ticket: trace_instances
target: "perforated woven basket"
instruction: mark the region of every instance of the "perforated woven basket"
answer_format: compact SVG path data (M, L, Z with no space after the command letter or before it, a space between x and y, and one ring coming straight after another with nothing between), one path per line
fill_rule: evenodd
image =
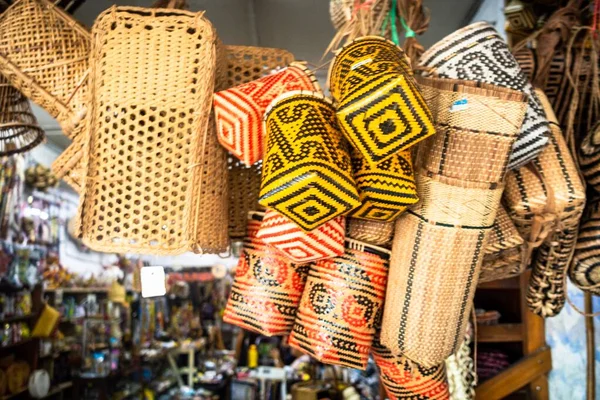
M276 98L265 114L267 138L266 153L263 162L263 171L259 203L264 206L274 209L292 220L306 232L317 228L337 216L346 214L360 204L356 187L352 174L350 157L347 146L336 124L334 105L320 93L312 92L289 92Z
M338 256L344 254L344 246L346 218L342 216L336 217L310 232L305 232L292 221L286 217L272 210L268 210L261 225L257 237L268 245L276 249L292 261L298 263L305 263Z
M25 152L33 148L45 140L45 135L43 131L39 126L26 97L9 83L6 78L0 75L0 157Z
M421 201L398 219L396 223L380 341L395 354L401 354L425 367L436 367L456 351L462 341L483 258L483 252L500 204L506 161L511 146L507 146L505 155L488 160L488 165L480 164L489 171L485 176L489 181L478 181L432 173L424 169L418 170L416 177ZM449 130L486 135L491 145L495 143L497 132L503 132L506 137L516 138L524 113L524 97L517 92L487 85L477 87L459 82L435 79L421 82L421 87L430 86L431 99L441 99L438 103L433 100L431 108L438 132ZM452 95L444 91L460 93L460 98L468 104L488 103L487 96L491 107L461 109L458 113L465 112L465 118L448 118L448 103L442 100ZM422 155L423 166L434 165L428 158L455 160L459 158L454 147L431 146L429 152ZM458 176L474 176L469 166L465 165L464 169L448 169ZM496 120L496 106L502 111L503 120L498 126L482 122ZM481 130L474 130L473 126L479 126Z
M422 55L419 64L442 78L448 78L478 81L505 87L526 93L529 99L528 108L518 139L514 144L509 164L509 170L523 165L535 158L548 142L549 130L548 124L542 107L534 92L532 85L528 82L505 42L493 26L486 22L479 22L458 30L436 43Z
M572 263L569 272L569 277L577 286L583 290L588 290L595 295L600 295L600 287L594 287L600 283L600 201L596 200L586 206L585 216L580 227Z
M245 239L244 250L238 262L235 277L228 302L223 315L224 321L259 333L268 336L288 334L293 326L297 308L301 298L310 265L299 265L293 264L279 253L256 237L265 213L250 212L248 218L248 235Z
M374 245L387 247L391 245L394 228L394 222L386 222L365 220L353 218L348 218L347 225L347 236L350 238L365 242Z
M501 279L504 279L519 275L524 271L526 265L523 261L524 241L520 235L506 211L504 207L500 207L495 221L491 229L490 236L484 252L484 257L479 280L480 283Z
M191 250L198 252L221 252L227 248L227 164L225 152L218 144L210 108L215 79L215 68L217 53L215 31L202 14L183 11L124 7L112 7L99 16L94 26L91 76L92 94L90 125L89 161L82 207L82 231L84 243L94 250L110 252L141 252L149 254L178 254ZM218 86L226 81L225 69L220 69Z
M346 240L346 250L344 255L331 259L318 261L311 267L296 318L289 340L291 346L309 354L321 362L365 370L367 365L368 357L383 303L390 251L357 241Z
M219 141L225 149L249 166L262 159L264 151L263 147L264 135L262 118L269 104L278 96L285 92L297 90L320 91L317 80L303 63L292 63L289 67L256 80L214 93L214 108L217 121L217 130Z
M258 163L248 167L236 157L228 155L229 169L228 177L229 207L229 237L234 238L244 238L246 230L247 215L249 211L263 209L258 203L258 198L260 187L262 164ZM262 77L277 69L287 66L294 60L294 56L288 50L247 46L225 46L227 58L227 66L228 88L253 81Z
M372 352L375 362L379 369L381 382L385 388L388 396L390 400L412 399L427 400L449 400L450 396L445 363L429 368L423 367L411 361L405 357L399 354L395 354L385 347L376 339L373 344Z
M342 48L332 64L329 79L332 96L337 100L337 115L340 127L351 144L369 164L376 164L387 159L400 151L405 150L434 133L430 111L413 79L412 74L403 51L391 42L381 37L367 36L355 40Z
M85 114L88 91L88 61L90 50L90 34L71 17L59 8L46 0L18 0L0 15L0 73L7 77L12 85L58 120L65 134L71 138L75 135L74 130Z
M522 236L528 242L529 249L539 246L538 252L532 264L533 271L531 276L527 299L528 306L535 314L545 317L553 316L559 313L565 303L564 280L567 266L570 262L575 244L578 225L586 201L585 190L549 102L543 92L537 92L550 121L551 132L550 143L531 167L519 169L508 174L504 198L508 213Z
M362 206L352 211L351 215L356 218L384 221L394 221L410 205L414 204L419 200L415 183L410 149L397 153L383 161L376 164L370 164L356 151L352 151L353 172Z

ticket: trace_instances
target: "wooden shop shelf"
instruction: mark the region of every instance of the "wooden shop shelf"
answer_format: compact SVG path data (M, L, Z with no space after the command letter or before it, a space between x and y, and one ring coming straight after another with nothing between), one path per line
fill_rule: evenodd
M515 342L519 342L523 341L523 325L520 323L504 323L506 324L488 325L477 325L477 340L482 343L494 343Z

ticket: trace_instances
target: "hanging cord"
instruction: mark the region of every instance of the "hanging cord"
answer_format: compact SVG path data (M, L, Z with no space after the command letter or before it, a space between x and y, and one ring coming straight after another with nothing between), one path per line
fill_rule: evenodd
M430 21L430 14L429 9L423 6L423 0L398 0L397 8L401 23L405 33L405 41L403 45L403 49L410 60L413 68L416 68L419 60L425 49L419 42L415 36L421 35L427 31Z

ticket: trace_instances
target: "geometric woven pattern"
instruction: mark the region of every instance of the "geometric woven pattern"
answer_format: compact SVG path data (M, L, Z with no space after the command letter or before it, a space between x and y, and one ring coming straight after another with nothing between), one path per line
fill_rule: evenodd
M333 97L339 101L337 115L341 129L354 148L358 150L368 164L375 164L386 159L399 151L407 149L435 132L431 120L431 115L413 78L410 68L402 50L389 41L379 37L363 37L352 42L344 47L336 57L330 72L330 87Z
M274 209L294 222L305 231L311 231L338 216L346 214L360 204L354 180L352 176L350 154L335 121L335 110L331 102L318 93L293 91L280 96L274 101L265 114L267 138L259 203L264 206Z
M239 260L229 299L223 317L224 321L259 333L267 336L288 334L293 325L297 308L301 298L310 265L294 265L274 249L264 244L256 235L262 221L262 213L250 212L248 223L248 235L245 239L243 252Z
M543 109L535 93L531 84L524 75L506 43L493 26L486 22L479 22L461 29L451 34L434 45L422 55L419 64L434 71L438 77L483 82L520 91L526 93L528 97L528 107L519 136L514 144L508 168L512 169L525 164L536 157L548 142L549 130L548 123Z
M357 152L353 150L352 157L354 175L362 204L359 208L352 211L351 216L357 218L385 221L394 221L408 206L418 202L417 189L415 185L410 151L402 151L395 154L391 157L374 165L367 163Z
M262 241L278 250L291 260L297 263L304 263L321 259L330 258L344 254L345 222L346 218L342 216L337 217L329 221L323 225L307 233L300 229L294 222L272 210L267 211L257 236Z
M263 158L263 139L264 135L262 118L266 109L273 99L285 92L296 90L319 90L316 80L310 71L302 63L292 63L289 67L267 76L214 94L214 106L219 142L235 156L249 166Z
M586 216L583 223L580 227L572 263L570 268L569 275L571 279L577 286L583 290L588 290L595 295L600 295L600 287L592 287L600 284L600 201L597 200L586 207Z
M446 372L446 365L445 363L429 368L424 367L413 362L401 355L396 355L384 346L376 339L373 344L373 357L379 369L381 382L384 386L390 400L410 399L419 400L445 400L450 399L449 387Z
M91 41L89 32L62 9L45 0L20 0L14 2L0 17L0 73L8 78L12 85L35 103L41 106L60 123L64 133L73 138L73 130L83 117L87 103L89 59Z
M291 346L307 353L323 363L345 366L364 370L367 366L368 356L382 309L388 270L389 251L360 242L347 241L348 247L344 255L331 259L317 261L310 270L306 285L289 340Z
M592 187L595 191L600 193L600 122L595 124L591 130L586 135L582 141L579 151L579 162L581 171L588 185Z

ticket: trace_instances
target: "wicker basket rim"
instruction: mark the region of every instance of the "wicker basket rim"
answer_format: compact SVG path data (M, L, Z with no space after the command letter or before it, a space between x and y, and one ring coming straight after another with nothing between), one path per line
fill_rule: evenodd
M444 78L425 77L417 75L415 77L418 84L424 86L429 86L440 90L460 93L462 94L486 96L493 96L503 100L516 101L525 103L529 97L523 92L483 82Z
M99 15L95 20L93 31L98 22L105 18L109 15L113 15L115 19L119 18L121 13L121 15L126 13L141 18L174 17L189 17L195 26L198 19L203 21L201 22L211 28L213 34L215 33L215 29L211 22L205 17L205 11L196 12L176 9L158 9L142 7L128 6L120 6L114 5L99 14Z
M47 0L17 0L12 4L5 10L0 14L0 26L4 19L8 18L9 15L12 8L16 8L20 3L27 2L36 2L54 11L57 16L70 27L78 31L78 33L85 36L89 40L91 40L91 35L88 29L83 26L79 22L64 11L59 7ZM0 58L6 58L1 52L0 54Z
M270 114L275 106L280 102L291 97L298 96L309 97L313 99L319 100L333 108L334 106L332 100L326 97L323 93L314 91L302 90L294 90L282 94L276 97L269 105L266 109L264 114L263 121L266 122Z

